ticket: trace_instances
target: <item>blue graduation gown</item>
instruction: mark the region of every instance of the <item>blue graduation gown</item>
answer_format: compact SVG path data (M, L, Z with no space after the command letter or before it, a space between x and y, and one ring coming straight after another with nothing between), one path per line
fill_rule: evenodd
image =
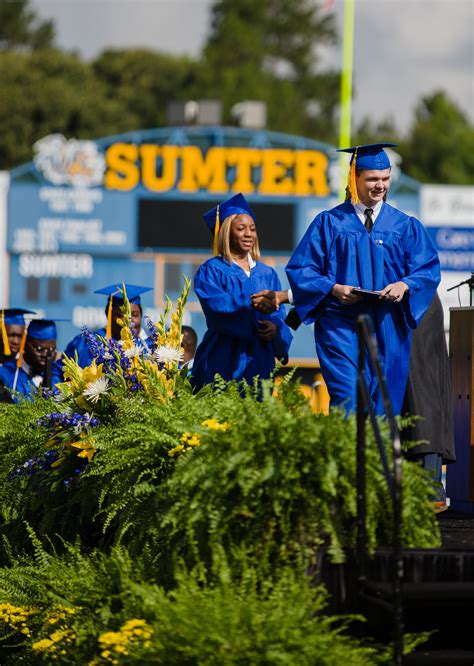
M356 327L356 317L362 313L368 313L372 318L395 414L400 414L409 370L411 332L420 322L432 299L440 280L440 266L435 247L419 221L384 203L369 234L359 219L351 202L348 201L330 210L320 213L311 224L289 261L286 270L293 293L295 307L302 321L307 324L314 323L317 354L333 405L344 405L348 412L356 409L357 360L358 350ZM383 300L370 303L366 300L349 306L341 304L330 292L335 283L344 284L371 290L379 290L396 281L404 281L410 289L400 304ZM383 414L383 406L376 379L367 366L367 382L376 413Z
M89 345L85 336L80 333L71 340L62 354L70 358L74 358L77 351L78 364L81 368L85 368L93 362L94 358ZM53 384L64 382L63 364L61 358L53 364ZM95 335L106 338L106 328L104 327L94 331ZM135 338L135 344L139 347L146 345L148 341L144 341L140 338Z
M203 309L208 329L197 349L192 370L191 383L198 388L213 382L216 372L226 380L246 380L251 384L256 374L263 378L268 378L275 366L275 358L283 359L287 356L292 337L291 331L284 322L285 312L282 306L275 313L264 315L251 307L251 295L264 289L281 290L280 281L274 269L258 261L252 269L249 277L242 268L219 257L213 257L200 266L194 278L194 288ZM277 333L272 341L265 341L258 337L258 320L271 320L277 326Z
M27 373L20 367L18 374L17 382L15 390L19 393L30 399L37 393L37 388ZM12 389L13 387L16 370L17 369L16 360L5 362L0 368L0 380L7 388ZM12 396L15 403L19 401L16 396Z

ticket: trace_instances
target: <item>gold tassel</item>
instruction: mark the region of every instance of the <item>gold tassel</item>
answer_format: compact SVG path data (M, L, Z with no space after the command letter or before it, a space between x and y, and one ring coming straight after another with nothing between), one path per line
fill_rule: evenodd
M27 328L25 325L23 332L21 341L20 346L18 358L16 362L17 369L21 367L23 358L24 350L26 342L27 334Z
M219 205L217 206L216 217L216 221L214 230L213 251L214 256L218 256L218 238L220 227L220 222Z
M352 201L354 205L359 203L356 181L356 168L357 150L356 146L350 166L348 182L348 188L351 195Z
M107 317L106 338L109 339L112 337L112 314L113 296L111 295L110 294L109 299L107 314Z
M9 344L7 333L5 325L5 318L4 311L2 308L1 315L1 330L3 346L4 354L7 356L11 355L11 350Z

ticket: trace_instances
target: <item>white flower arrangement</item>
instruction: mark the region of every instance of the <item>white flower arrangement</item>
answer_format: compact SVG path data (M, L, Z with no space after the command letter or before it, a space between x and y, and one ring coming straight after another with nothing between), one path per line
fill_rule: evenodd
M181 362L184 358L184 352L182 348L177 348L166 345L161 345L155 350L154 354L157 361L159 363L165 364L170 363L177 363Z
M83 393L84 397L85 397L93 403L97 403L100 397L108 392L110 388L109 381L106 377L102 377L95 380L87 385Z
M133 346L132 348L123 349L123 352L126 358L129 359L136 358L140 356L140 350L137 346Z

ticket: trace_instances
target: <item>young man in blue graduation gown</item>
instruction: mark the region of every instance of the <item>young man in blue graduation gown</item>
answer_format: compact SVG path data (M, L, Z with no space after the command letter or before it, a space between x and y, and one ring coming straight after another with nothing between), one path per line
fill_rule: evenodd
M152 288L137 285L117 283L97 290L93 293L102 294L108 296L105 312L107 316L107 327L103 327L93 332L97 336L120 340L121 327L116 321L123 316L122 307L124 303L122 292L124 286L130 303L131 319L136 345L141 348L146 346L147 337L141 329L143 311L140 295L152 290ZM93 362L94 356L88 342L87 337L80 333L71 340L62 355L71 358L75 358L76 352L79 366L85 368ZM60 358L54 369L54 377L56 382L64 382L62 362Z
M194 281L194 288L204 312L208 329L197 349L192 370L191 383L198 388L213 382L217 373L227 380L245 380L251 384L256 376L268 378L275 366L275 357L286 363L292 335L284 321L285 315L283 307L273 312L264 311L264 306L252 301L252 296L263 290L281 291L281 284L274 269L260 262L260 254L254 214L242 194L238 194L204 214L204 218L214 237L214 257L205 262L197 271Z
M343 150L352 153L349 181L349 197L343 204L319 214L313 221L291 257L286 269L297 315L304 324L314 323L316 351L333 406L343 406L348 412L356 409L357 358L358 354L356 317L363 312L371 316L395 414L401 411L409 369L411 332L419 324L433 297L440 279L440 266L435 248L422 224L415 218L396 209L385 202L390 182L391 166L384 148L395 144L373 144ZM375 376L368 366L367 377L370 394L376 413L383 414L383 405ZM380 297L371 299L353 293L353 287L380 292Z
M37 393L39 388L43 385L46 366L48 357L54 358L57 350L56 345L57 333L55 321L47 319L36 319L31 321L28 327L24 347L20 349L18 357L3 364L0 368L0 382L12 392L14 402L19 401L15 394L20 394L30 399Z
M8 308L0 310L0 324L1 328L0 351L0 365L8 361L16 359L20 348L23 336L26 335L26 326L25 315L32 314L36 312L22 308Z

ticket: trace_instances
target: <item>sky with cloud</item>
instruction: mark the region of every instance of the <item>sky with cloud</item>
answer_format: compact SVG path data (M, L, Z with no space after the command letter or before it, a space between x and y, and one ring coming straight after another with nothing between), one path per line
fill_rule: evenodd
M413 118L414 110L421 97L441 89L461 108L470 121L474 123L474 0L355 0L353 125L357 125L366 115L377 121L391 116L400 132L406 132ZM77 51L84 59L91 59L107 48L145 47L160 51L198 56L209 30L211 0L32 0L32 5L42 19L52 18L56 26L58 44L64 49ZM336 47L320 49L318 53L322 66L341 67L341 44ZM342 31L344 0L321 0L320 5L335 13L340 35Z

